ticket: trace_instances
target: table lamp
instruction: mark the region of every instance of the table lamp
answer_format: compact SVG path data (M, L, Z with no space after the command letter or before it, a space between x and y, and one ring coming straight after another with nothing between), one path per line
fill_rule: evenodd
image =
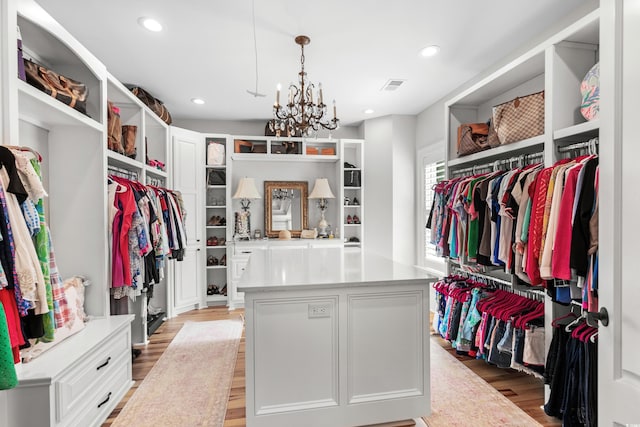
M314 187L311 193L308 197L310 199L318 199L317 205L321 212L321 218L318 224L318 233L319 237L328 237L327 227L328 229L328 224L325 218L325 212L328 206L328 199L336 198L329 187L328 179L324 178L317 178L315 181Z
M252 199L260 199L261 197L256 188L254 178L243 177L241 178L236 191L232 198L235 199L241 199L240 203L241 203L242 212L236 212L235 217L235 237L244 240L249 240L251 235L250 218L250 213L249 208Z

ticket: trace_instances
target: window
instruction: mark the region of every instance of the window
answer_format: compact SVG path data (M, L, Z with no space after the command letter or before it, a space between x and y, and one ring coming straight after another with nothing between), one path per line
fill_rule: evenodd
M424 184L423 188L424 194L424 200L423 215L420 217L423 219L422 226L424 233L424 255L426 261L432 260L430 261L440 260L436 252L436 246L431 243L431 231L425 227L428 220L434 197L433 187L439 182L443 180L445 176L444 161L439 161L431 163L425 164L423 172L424 178Z

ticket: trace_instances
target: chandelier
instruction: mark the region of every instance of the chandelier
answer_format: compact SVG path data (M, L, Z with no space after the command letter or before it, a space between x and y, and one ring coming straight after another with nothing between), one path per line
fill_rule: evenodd
M333 119L327 119L327 106L323 101L322 85L319 84L316 96L317 102L314 102L314 93L315 85L306 79L307 75L304 68L304 46L310 44L310 38L304 35L300 35L295 38L295 43L301 46L301 70L299 74L299 87L292 83L289 86L288 97L286 105L280 105L280 85L278 85L273 111L274 118L268 122L270 130L278 136L285 134L289 136L308 136L322 128L330 131L339 128L339 120L336 116L336 108L335 99L333 103Z

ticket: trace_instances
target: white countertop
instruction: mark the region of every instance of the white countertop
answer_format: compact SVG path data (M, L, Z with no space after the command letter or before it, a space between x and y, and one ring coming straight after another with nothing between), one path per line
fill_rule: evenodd
M238 292L249 292L324 288L353 286L416 284L421 282L427 285L437 280L435 276L413 266L395 262L390 259L364 251L345 248L273 248L266 250L257 250L252 253L244 273L238 284Z

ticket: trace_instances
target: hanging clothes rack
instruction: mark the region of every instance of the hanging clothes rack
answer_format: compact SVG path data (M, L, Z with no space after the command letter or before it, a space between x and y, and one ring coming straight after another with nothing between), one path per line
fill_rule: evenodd
M109 172L114 175L117 176L135 181L139 180L138 179L138 172L125 169L110 165L108 167L108 172Z
M580 150L586 148L592 150L596 149L596 151L599 144L599 138L595 137L587 141L576 143L570 145L558 147L558 153L565 153ZM594 154L596 153L591 153Z
M163 187L164 185L164 180L161 178L147 177L147 184L152 186L159 187Z
M517 165L521 167L534 163L537 161L542 161L545 153L542 152L541 152L517 156L488 163L480 164L465 168L453 170L450 174L458 176L466 174L470 172L475 174L476 172L487 169L494 171L498 171L500 166L511 165L509 166Z
M507 286L511 289L512 282L507 280L480 273L474 272L470 272L459 267L454 266L453 269L456 274L473 279L479 279L492 282L496 284L501 284Z

